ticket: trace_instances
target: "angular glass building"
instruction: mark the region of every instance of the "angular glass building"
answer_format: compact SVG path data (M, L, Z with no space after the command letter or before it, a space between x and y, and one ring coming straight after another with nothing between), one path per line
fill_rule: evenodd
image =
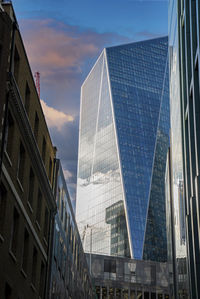
M111 255L132 257L136 259L145 259L157 261L166 261L167 255L165 205L165 173L166 157L169 144L169 104L168 81L168 41L167 37L155 39L113 47L104 49L82 86L81 93L81 102L77 190L76 217L85 251L90 252Z

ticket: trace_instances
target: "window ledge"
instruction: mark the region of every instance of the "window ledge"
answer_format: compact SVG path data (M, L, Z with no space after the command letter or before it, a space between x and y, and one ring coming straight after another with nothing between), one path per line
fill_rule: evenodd
M10 166L12 167L12 163L10 158L9 155L5 149L5 152L4 152L7 160Z
M23 269L24 268L21 268L21 272L25 279L26 277L27 279L27 275Z
M31 213L33 214L33 210L29 201L27 201L27 204Z
M16 256L14 254L10 249L9 252L9 253L15 263L17 262Z
M34 292L36 292L36 288L33 284L32 282L30 285L30 286Z
M35 223L39 231L41 231L41 228L37 220L36 219Z
M18 177L17 176L17 181L20 188L23 193L24 191L24 190L20 181Z

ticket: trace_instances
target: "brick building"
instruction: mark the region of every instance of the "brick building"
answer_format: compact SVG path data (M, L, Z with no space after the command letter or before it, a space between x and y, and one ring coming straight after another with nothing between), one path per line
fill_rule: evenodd
M12 5L11 3L0 3L0 77L0 147L1 153L0 202L0 288L1 298L16 298L20 299L45 298L48 283L47 276L48 271L53 220L56 209L56 205L52 191L53 179L53 167L56 151L52 144L39 99L25 50Z

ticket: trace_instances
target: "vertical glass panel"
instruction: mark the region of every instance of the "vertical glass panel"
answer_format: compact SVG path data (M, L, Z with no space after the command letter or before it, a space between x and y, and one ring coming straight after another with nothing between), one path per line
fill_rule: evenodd
M100 253L111 255L129 256L128 234L126 225L122 186L121 181L119 160L118 159L117 144L115 136L115 131L107 71L105 58L99 60L92 71L94 77L100 81L98 94L88 95L87 91L91 83L89 77L85 82L82 89L82 94L81 131L79 145L79 161L77 191L77 203L76 210L79 229L81 234L85 251L89 252ZM87 113L87 122L88 130L93 129L92 133L85 130L86 122L83 109L86 109L87 105L91 106L95 105L95 109L97 109L96 119L90 119L90 114ZM96 73L96 69L101 63L101 73ZM85 165L87 166L87 172L85 172Z
M168 219L173 221L174 227L174 244L172 244L172 237L168 233L168 240L169 248L168 252L169 262L173 264L172 254L170 251L173 245L175 253L176 264L174 268L176 268L174 275L177 274L176 280L177 282L177 290L179 298L188 298L188 284L189 280L186 266L188 262L187 259L186 243L185 204L184 184L183 177L183 158L182 143L183 145L181 123L182 121L181 116L182 112L181 97L181 91L180 87L182 83L182 79L180 77L180 69L185 67L183 63L182 67L179 63L180 59L179 54L179 42L185 44L184 33L182 38L178 31L180 19L179 19L181 11L177 11L178 6L175 0L169 0L169 18L168 22L169 26L169 62L170 84L170 105L171 137L171 145L172 159L171 163L172 167L172 196L171 200L173 203L172 207L174 215L167 214ZM182 10L184 5L183 6L184 1L181 1ZM185 129L187 132L187 122ZM186 88L186 84L182 85ZM183 57L184 55L184 48L183 50ZM184 27L180 30L184 30ZM169 217L175 217L172 219ZM180 60L184 60L184 58Z

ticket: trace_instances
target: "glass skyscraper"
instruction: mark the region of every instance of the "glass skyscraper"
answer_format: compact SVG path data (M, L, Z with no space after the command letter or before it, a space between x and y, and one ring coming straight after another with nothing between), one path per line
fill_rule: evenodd
M167 152L169 145L169 103L168 80L168 37L164 37L104 49L82 86L81 93L81 102L77 190L76 216L84 248L88 252L120 256L130 256L136 259L145 259L159 261L166 261L167 257L165 205L165 169Z

